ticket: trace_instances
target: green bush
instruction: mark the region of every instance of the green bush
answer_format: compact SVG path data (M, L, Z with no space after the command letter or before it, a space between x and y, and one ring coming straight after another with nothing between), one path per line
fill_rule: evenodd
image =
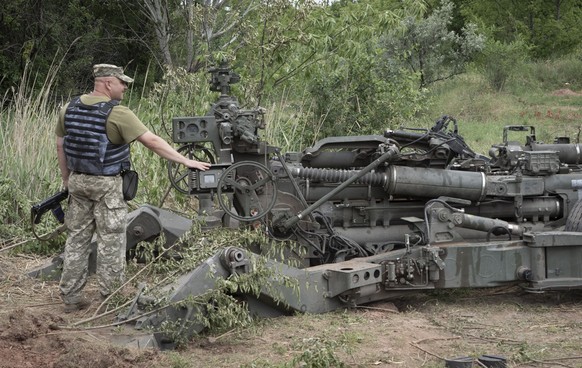
M502 91L507 81L523 64L527 57L527 52L528 48L524 42L520 40L513 41L509 43L490 39L486 42L486 46L477 60L478 67L489 83L490 87L497 91Z
M574 55L569 57L553 60L538 61L525 64L520 69L516 71L516 76L524 87L530 89L532 88L544 91L551 91L565 88L577 91L582 89L582 60Z

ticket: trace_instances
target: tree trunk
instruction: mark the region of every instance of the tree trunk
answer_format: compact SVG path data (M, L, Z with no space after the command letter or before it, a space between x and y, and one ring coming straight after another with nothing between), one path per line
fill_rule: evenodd
M153 23L161 54L166 65L172 68L173 63L169 45L170 45L170 27L168 13L168 5L166 0L144 0L145 9L144 13Z

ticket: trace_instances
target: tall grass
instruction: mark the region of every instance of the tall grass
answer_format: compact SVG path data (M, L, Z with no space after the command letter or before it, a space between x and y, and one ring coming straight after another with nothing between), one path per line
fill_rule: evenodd
M19 85L2 98L0 116L0 176L9 180L29 199L29 204L37 202L58 191L62 184L57 158L55 129L60 108L66 101L51 100L50 96L63 94L53 93L54 82L59 72L59 66L55 65L45 80L38 80L33 74L30 68L26 68ZM175 116L193 115L198 112L208 109L209 103L216 98L208 89L206 76L189 74L175 71L166 73L163 83L156 84L147 91L137 92L130 89L123 103L132 108L149 129L171 143L171 119ZM140 186L137 197L129 205L133 207L146 203L160 205L169 191L167 200L189 206L189 199L169 190L170 184L167 173L167 161L157 156L137 142L132 147L132 163L140 174Z
M263 139L273 145L281 148L283 152L295 151L296 152L312 145L318 139L322 139L320 130L323 124L323 119L312 124L309 120L313 114L314 102L304 97L309 94L305 93L300 101L294 101L289 98L290 94L288 90L284 90L278 100L274 100L269 106L265 118L267 122Z
M526 63L513 77L511 83L511 88L514 93L522 94L523 93L527 94L532 91L543 91L563 89L570 89L579 92L582 88L582 59L576 55L572 55L558 60L544 61Z
M30 204L48 196L59 189L61 182L56 155L56 149L54 129L57 121L58 111L56 107L59 103L49 98L60 65L54 64L48 77L41 80L33 72L28 64L25 69L20 84L2 97L0 115L0 197L0 245L26 244L36 251L49 252L49 244L29 243L25 240L32 237L30 230ZM37 230L41 234L45 232L44 224L40 224Z
M30 198L34 201L40 199L50 191L56 191L61 183L56 154L56 148L54 130L56 125L58 114L57 106L61 101L53 101L49 98L58 69L58 65L53 67L48 77L43 80L38 80L27 66L25 69L19 86L11 91L11 95L4 95L1 106L8 106L0 111L0 159L2 163L2 176L10 179Z

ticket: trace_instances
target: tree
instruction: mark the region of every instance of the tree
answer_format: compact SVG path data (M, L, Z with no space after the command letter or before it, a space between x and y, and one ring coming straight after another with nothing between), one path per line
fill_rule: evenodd
M5 96L6 92L19 83L25 70L32 71L38 81L42 81L50 73L55 73L59 63L64 66L59 69L55 89L65 96L85 91L91 84L91 65L102 62L110 62L126 66L131 65L129 72L143 66L143 70L147 67L149 52L143 52L145 43L139 42L133 38L135 30L141 27L139 18L130 18L126 9L135 5L139 0L120 1L114 0L55 0L51 1L31 0L5 0L0 8L0 67L4 73L0 81L0 93Z
M437 81L444 80L464 72L467 64L479 52L483 49L485 40L484 36L478 34L474 24L465 24L460 33L448 29L452 22L454 3L444 0L440 7L424 18L408 17L402 20L400 29L391 32L385 37L383 42L385 61L387 69L406 67L419 76L419 87L423 88Z
M407 17L421 14L425 8L423 1L389 1L363 0L358 2L344 1L333 3L331 7L321 9L321 13L312 20L319 32L314 32L313 42L301 50L316 53L313 64L304 71L302 81L313 101L313 125L317 127L313 140L318 138L317 133L321 136L375 133L408 120L422 107L421 101L423 93L410 82L415 80L413 75L409 70L400 69L391 74L386 72L382 59L383 50L380 41L386 32L398 29L401 20Z
M161 57L158 63L171 68L176 67L181 67L191 72L195 72L207 65L213 53L229 52L240 47L247 41L245 35L251 26L247 21L250 15L262 7L264 3L258 0L231 1L227 0L144 0L140 7L141 12L152 25L156 36ZM183 50L186 50L185 56Z
M529 44L532 57L539 58L558 57L569 53L579 45L582 40L582 30L579 25L582 21L582 3L576 0L534 0L526 1L504 0L455 0L458 4L464 17L480 25L481 29L488 30L491 37L506 44L516 41L524 40Z

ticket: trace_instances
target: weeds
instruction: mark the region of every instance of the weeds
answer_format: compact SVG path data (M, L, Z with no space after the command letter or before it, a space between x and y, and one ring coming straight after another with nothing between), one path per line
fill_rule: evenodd
M192 366L190 361L179 354L174 352L169 352L168 355L170 362L170 367L173 368L189 368Z
M336 367L334 368L349 367L337 355L336 351L341 348L345 348L345 344L340 341L335 341L327 339L313 338L309 338L292 347L296 350L302 351L300 352L291 361L288 367L294 367L299 366L304 367L315 368Z
M338 351L347 349L347 345L342 341L338 341L328 338L305 338L300 341L294 343L290 346L293 350L292 357L289 362L274 364L261 359L242 365L241 368L293 368L297 367L316 368L338 368L349 367L350 365L344 362L338 355ZM274 346L273 348L278 351L282 356L286 351L285 347Z

